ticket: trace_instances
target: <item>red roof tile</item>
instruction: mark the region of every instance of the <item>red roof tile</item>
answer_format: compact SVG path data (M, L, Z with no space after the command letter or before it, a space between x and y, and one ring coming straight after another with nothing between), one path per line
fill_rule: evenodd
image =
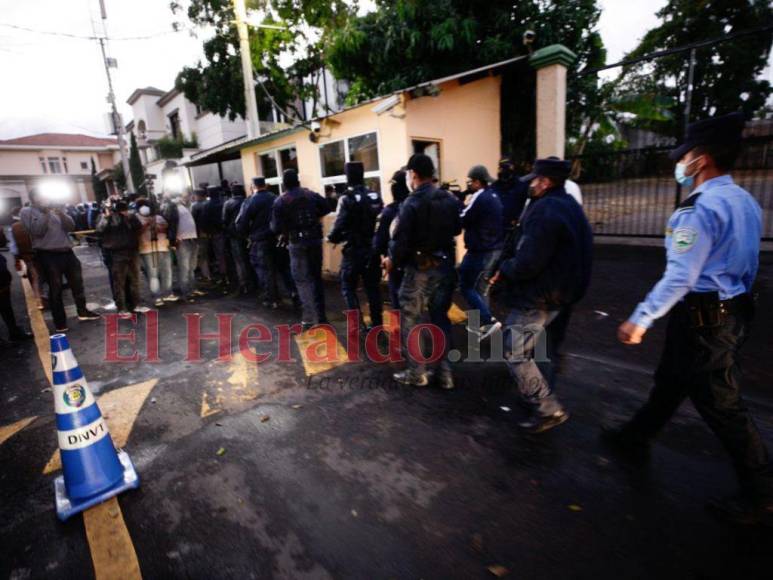
M117 145L117 140L114 138L101 138L80 134L54 133L42 133L5 140L0 140L0 145L16 145L39 146L68 147L97 147L101 148L106 146Z

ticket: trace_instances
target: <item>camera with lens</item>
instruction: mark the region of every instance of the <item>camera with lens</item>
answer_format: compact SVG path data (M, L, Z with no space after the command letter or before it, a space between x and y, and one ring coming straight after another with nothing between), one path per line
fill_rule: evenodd
M111 213L118 213L129 210L128 202L123 198L111 198L103 202L102 208L104 213L108 211Z

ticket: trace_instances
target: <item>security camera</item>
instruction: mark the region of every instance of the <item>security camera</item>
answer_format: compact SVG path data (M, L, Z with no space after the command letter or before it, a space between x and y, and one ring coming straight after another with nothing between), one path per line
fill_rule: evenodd
M532 44L536 38L536 32L533 30L527 30L523 33L522 40L524 46L528 46Z
M311 124L311 130L315 133L319 133L321 130L321 125L320 123L316 121L312 121Z

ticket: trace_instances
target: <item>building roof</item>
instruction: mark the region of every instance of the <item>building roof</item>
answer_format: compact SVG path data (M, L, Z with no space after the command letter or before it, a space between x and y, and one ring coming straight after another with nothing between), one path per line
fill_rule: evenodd
M335 112L302 122L298 122L292 126L274 130L251 139L245 136L225 143L208 150L201 151L191 157L191 161L184 164L188 166L202 165L233 158L244 148L268 141L308 128L312 121L320 122L326 119L338 116L345 112L383 100L395 95L414 92L424 88L457 80L462 84L483 78L489 75L498 75L507 67L517 62L527 60L530 55L520 55L515 57L437 79L428 81L365 100Z
M164 91L155 87L149 86L148 87L135 89L127 100L127 104L132 105L141 95L148 95L161 97L165 95L167 91Z
M158 100L156 104L160 107L162 107L169 102L176 96L181 92L176 88L174 88L169 91L163 94L163 96Z
M117 146L117 138L106 138L94 137L83 134L53 133L40 133L7 140L0 140L0 146L8 145L15 146L48 147L86 147L103 148L111 146Z

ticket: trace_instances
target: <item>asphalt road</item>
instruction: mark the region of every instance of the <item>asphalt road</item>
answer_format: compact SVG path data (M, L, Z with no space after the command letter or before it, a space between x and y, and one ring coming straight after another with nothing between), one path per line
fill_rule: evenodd
M185 314L202 313L204 330L215 330L215 313L234 313L234 329L255 321L271 325L296 322L291 309L265 313L248 298L207 297L194 304L166 306L159 313L159 363L105 363L104 324L72 322L70 343L117 439L123 438L141 476L141 488L120 496L120 505L145 578L493 578L492 565L505 568L509 578L769 578L773 557L773 532L759 529L737 529L717 523L703 510L706 499L735 490L732 471L721 447L687 404L657 442L650 465L637 468L617 461L598 441L599 424L623 420L645 400L662 340L662 321L639 348L617 345L613 332L661 273L662 250L597 245L593 286L573 318L558 392L573 416L569 422L540 437L523 436L514 426L520 416L504 366L492 362L456 364L457 389L451 392L395 386L390 380L391 366L356 362L325 369L304 365L297 342L290 344L295 363L216 362L217 344L204 344L201 362L186 362ZM60 524L53 510L53 473L43 473L57 450L52 400L34 344L0 347L0 429L21 422L24 426L0 443L0 578L93 578L91 557L81 516ZM771 254L763 256L760 316L744 355L750 403L768 443L773 445L771 331L773 294ZM90 302L106 303L106 278L93 250L80 248ZM333 323L343 331L342 303L335 285L328 288ZM463 325L455 327L456 345L465 344ZM143 352L144 329L138 328L138 344ZM14 288L20 314L23 308L19 288Z

